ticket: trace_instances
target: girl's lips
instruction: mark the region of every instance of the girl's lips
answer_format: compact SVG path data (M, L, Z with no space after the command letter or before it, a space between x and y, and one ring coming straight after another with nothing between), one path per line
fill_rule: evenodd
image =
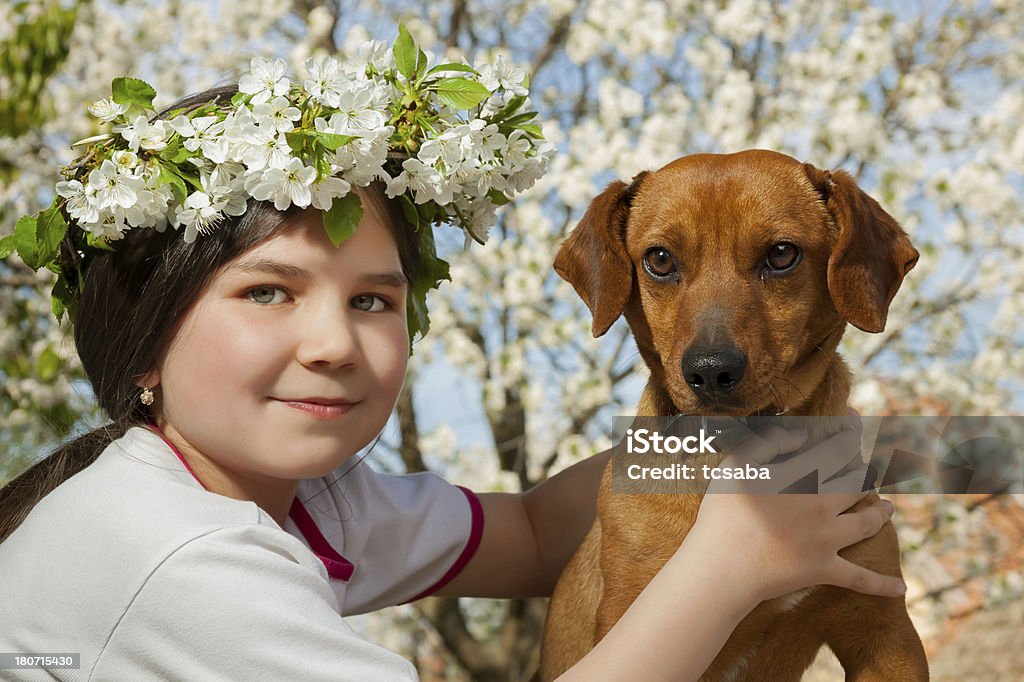
M318 419L330 419L338 417L346 413L358 403L339 403L325 404L312 402L287 400L282 402L294 409L302 411Z

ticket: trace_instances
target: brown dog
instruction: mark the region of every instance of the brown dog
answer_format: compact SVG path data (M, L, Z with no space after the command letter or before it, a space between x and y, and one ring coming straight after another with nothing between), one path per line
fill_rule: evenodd
M890 302L919 256L898 224L844 172L829 173L774 152L750 151L729 155L696 155L682 158L657 171L640 173L629 186L616 181L598 196L557 254L554 267L574 287L593 313L593 335L600 336L624 313L651 375L640 400L638 415L745 415L784 412L797 416L843 416L850 388L850 370L835 351L848 322L869 333L883 331ZM874 597L825 584L760 604L736 629L702 680L797 681L825 643L835 652L849 679L858 682L928 680L927 661L902 599ZM612 494L610 464L601 482L595 524L562 575L551 600L542 648L540 678L551 681L583 657L610 629L677 548L696 519L703 488L688 495ZM841 551L840 555L883 574L901 576L897 535L889 523L877 535ZM828 421L810 440L820 440L842 427L839 419ZM873 503L877 497L869 494L854 509Z

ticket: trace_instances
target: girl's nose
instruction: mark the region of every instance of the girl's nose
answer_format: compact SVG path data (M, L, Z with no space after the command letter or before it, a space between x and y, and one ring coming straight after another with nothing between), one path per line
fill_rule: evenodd
M340 367L354 362L361 352L359 340L353 322L353 317L345 310L324 310L312 315L302 323L303 329L298 330L301 339L297 351L297 359L303 365L316 366Z

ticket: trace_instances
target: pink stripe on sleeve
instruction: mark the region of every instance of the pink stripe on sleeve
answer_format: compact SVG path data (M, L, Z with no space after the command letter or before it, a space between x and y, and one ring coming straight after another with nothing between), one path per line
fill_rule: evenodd
M457 486L465 495L470 505L472 517L470 534L465 547L460 555L451 567L436 583L426 590L408 600L407 603L429 596L442 588L457 576L474 556L479 546L482 536L484 525L484 516L482 506L475 493L464 487Z
M351 577L354 571L354 564L338 553L322 535L315 522L299 499L295 496L289 515L309 544L311 548L324 565L330 577L347 582Z

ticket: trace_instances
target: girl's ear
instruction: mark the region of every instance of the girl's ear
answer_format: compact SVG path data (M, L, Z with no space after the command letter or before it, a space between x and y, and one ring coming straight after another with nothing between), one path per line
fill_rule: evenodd
M143 376L140 381L136 382L136 385L140 388L155 388L160 382L159 370L154 369Z

